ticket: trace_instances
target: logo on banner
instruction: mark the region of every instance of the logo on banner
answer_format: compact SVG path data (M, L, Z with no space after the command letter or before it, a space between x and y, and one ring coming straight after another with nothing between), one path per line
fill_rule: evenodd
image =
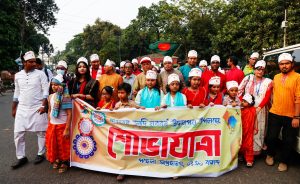
M91 114L91 118L93 123L97 126L102 126L104 125L106 121L105 122L106 117L104 113L103 112L93 111Z
M86 118L81 118L79 124L78 123L78 128L80 132L81 135L86 136L90 136L92 133L94 126L94 125L90 119Z
M90 157L94 156L95 151L97 150L96 143L94 140L95 139L91 136L86 136L76 135L75 139L73 141L73 149L77 155L81 158L88 159Z

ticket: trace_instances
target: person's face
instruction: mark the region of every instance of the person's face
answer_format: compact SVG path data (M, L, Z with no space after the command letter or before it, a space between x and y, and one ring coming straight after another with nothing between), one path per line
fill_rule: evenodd
M144 62L141 64L142 66L143 71L146 72L152 68L151 62L150 61L148 62Z
M112 71L112 66L106 66L105 64L104 69L105 73L110 73L108 72Z
M189 57L188 60L188 64L192 66L195 66L197 62L197 57Z
M220 62L218 61L211 61L211 70L214 71L218 71L220 64Z
M254 70L254 75L259 78L262 78L264 74L265 70L265 68L261 67L259 67Z
M91 65L93 69L98 69L100 65L100 61L98 60L93 60L95 61L91 61Z
M134 67L134 69L133 67L134 71L138 69L138 64L137 63L133 63Z
M200 68L204 71L208 70L207 69L207 66L205 65L201 65Z
M120 71L122 71L123 73L124 69L124 65L123 67L120 67Z
M247 101L243 99L241 103L242 108L243 107L247 107L251 105L247 102Z
M150 89L152 89L156 84L156 79L146 79L146 86Z
M175 81L171 82L169 86L170 90L170 91L175 93L179 90L180 86L180 83L178 81Z
M200 85L201 79L201 77L194 76L189 79L190 80L191 88L194 89L198 89Z
M133 71L133 67L131 63L126 63L124 66L124 70L126 75L131 75Z
M228 93L231 98L235 98L237 96L238 92L238 87L233 87L229 89L228 92Z
M123 100L128 98L128 95L124 89L120 89L122 90L118 90L118 98Z
M287 60L283 60L279 63L279 67L280 71L284 74L287 74L289 72L293 69L293 65L294 65L291 61Z
M63 75L66 75L67 71L67 69L63 66L62 65L58 65L56 68L56 71L61 70L65 71L63 73Z
M87 72L87 68L85 64L81 62L80 64L79 62L78 69L78 73L82 75L83 75Z
M249 64L250 66L254 66L254 65L257 60L257 58L253 57L254 58L249 58Z
M41 64L37 64L36 62L36 69L41 70L43 69L43 65Z
M220 92L220 85L212 85L210 88L210 90L212 94L216 94Z
M52 91L55 92L57 92L59 87L59 85L57 83L51 82Z
M171 71L173 69L173 65L172 62L166 62L164 63L163 63L165 71Z
M229 59L227 59L227 66L230 67L232 66L232 61Z
M36 60L35 59L31 59L26 61L22 64L24 64L24 68L27 70L32 70L36 68Z
M106 101L109 101L111 99L111 95L104 89L103 89L101 94L101 98Z

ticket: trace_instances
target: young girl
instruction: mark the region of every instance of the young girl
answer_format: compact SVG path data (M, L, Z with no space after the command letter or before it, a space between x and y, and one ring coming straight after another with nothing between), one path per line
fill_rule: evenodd
M256 133L257 135L257 127L256 114L256 110L254 106L255 102L254 96L250 95L248 93L244 95L241 105L242 107L241 111L242 123L242 144L240 149L240 153L243 154L246 164L247 167L252 167L253 165L254 160L253 143L253 138Z
M216 76L214 77L213 77L209 80L209 84L208 89L209 89L209 93L206 97L205 102L204 101L205 106L222 105L223 103L223 93L220 92L220 77Z
M238 93L238 83L235 81L228 81L226 84L227 91L228 95L225 95L225 96L223 100L223 104L224 106L231 105L232 107L239 106L240 106L240 100L237 95Z
M143 89L138 92L136 98L135 97L135 102L139 105L146 108L155 108L157 109L161 104L163 98L163 94L162 90L160 90L157 80L157 74L155 71L149 70L146 74L146 85Z
M115 106L115 102L113 98L112 97L114 89L110 86L106 86L102 89L101 94L101 101L99 101L98 106L96 109L98 110L103 109L108 109L113 110L113 109Z
M163 99L162 106L163 108L181 106L186 106L187 102L186 96L184 94L180 93L182 86L180 82L179 76L176 74L170 74L168 77L168 84L166 88L167 92Z
M58 172L62 173L66 171L68 167L68 162L70 158L70 149L69 130L72 117L71 110L72 106L71 99L66 86L62 83L64 79L63 80L63 75L59 74L53 78L52 77L51 83L52 89L54 93L49 96L48 101L49 106L48 115L49 122L48 127L46 133L46 155L48 160L52 164L54 169L59 169Z
M200 84L202 72L201 70L197 68L194 68L189 72L189 76L188 87L184 88L182 91L182 93L186 96L187 100L187 105L189 108L193 108L193 106L205 107L204 103L206 95L206 91L205 88L200 86Z

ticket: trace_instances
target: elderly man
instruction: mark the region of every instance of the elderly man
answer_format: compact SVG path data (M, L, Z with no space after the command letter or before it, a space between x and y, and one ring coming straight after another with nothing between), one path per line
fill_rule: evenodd
M16 154L18 161L12 165L12 169L16 169L22 166L29 161L25 155L25 132L27 131L36 132L38 139L38 152L34 162L36 164L40 163L44 160L45 146L45 132L47 128L47 122L48 124L47 115L45 112L45 107L47 103L47 99L49 92L49 87L45 73L41 71L36 69L36 59L34 53L31 51L25 53L24 57L24 69L19 72L15 75L15 90L13 99L12 110L12 115L15 119L14 132L14 138L16 149Z
M151 60L149 57L146 57L142 58L140 62L142 66L143 72L138 75L137 76L133 86L133 95L136 96L136 95L139 90L144 88L145 86L146 79L146 75L147 71L152 69Z
M104 69L101 65L99 57L97 54L92 54L90 57L91 68L90 69L90 74L92 78L99 81L99 80L101 76L101 75L105 73L104 70Z
M249 59L248 64L244 67L243 71L245 76L250 75L248 74L253 74L253 67L255 63L258 59L259 57L259 53L257 52L253 52L255 53L252 53Z
M142 72L141 71L139 68L139 63L137 59L133 59L132 62L132 63L134 66L133 70L133 74L137 76L138 75Z
M188 54L188 59L187 63L183 66L179 67L181 68L179 69L182 74L184 78L184 80L187 85L188 82L188 80L189 76L188 78L189 72L192 70L190 69L197 67L198 69L197 62L197 56L198 56L196 51L194 50L190 50Z
M123 82L130 84L132 89L131 92L131 93L129 97L129 99L133 99L132 98L133 85L136 77L133 73L133 69L134 65L130 62L126 62L124 65L124 71L125 73L123 77Z
M237 84L240 84L244 78L244 74L243 71L238 68L237 67L238 61L237 57L233 56L229 56L227 60L227 65L230 69L226 72L226 82L229 81L235 81L239 83Z
M268 124L266 141L267 145L267 150L266 165L274 165L274 158L276 150L277 145L277 138L282 130L282 135L283 147L281 150L281 154L279 157L279 162L278 171L286 171L289 158L291 155L292 149L296 142L296 136L299 131L300 107L300 75L293 70L294 65L293 58L289 53L283 53L278 57L279 67L281 73L275 75L273 82L273 101L272 106L269 112Z
M165 94L167 93L166 88L168 80L168 77L169 75L174 73L178 75L180 79L180 81L184 86L184 80L183 76L180 71L174 69L173 66L173 61L171 57L169 56L165 56L163 60L163 63L164 69L158 76L158 81L160 86L164 93Z

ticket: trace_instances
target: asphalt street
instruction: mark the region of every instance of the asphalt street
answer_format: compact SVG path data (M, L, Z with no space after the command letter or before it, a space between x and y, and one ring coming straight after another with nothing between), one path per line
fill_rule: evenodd
M16 170L11 170L10 164L16 161L13 137L13 130L14 120L11 116L11 112L12 92L7 92L4 96L0 96L0 151L0 184L7 183L41 183L45 184L50 183L103 183L107 184L112 183L117 183L116 179L116 175L86 170L73 167L63 174L58 174L57 171L52 169L50 164L46 161L38 165L33 165L33 161L37 152L37 136L33 133L26 133L26 153L29 160L29 163L23 167ZM150 184L185 183L185 184L196 183L216 183L224 184L241 183L245 184L262 183L266 184L273 183L279 183L300 184L300 155L295 152L292 156L288 171L281 173L277 170L277 165L273 166L266 166L263 157L256 159L254 167L250 169L246 167L242 164L235 170L216 178L197 178L183 177L176 180L170 179L163 179L146 177L128 176L126 178L122 183L128 183L141 184L139 183Z

